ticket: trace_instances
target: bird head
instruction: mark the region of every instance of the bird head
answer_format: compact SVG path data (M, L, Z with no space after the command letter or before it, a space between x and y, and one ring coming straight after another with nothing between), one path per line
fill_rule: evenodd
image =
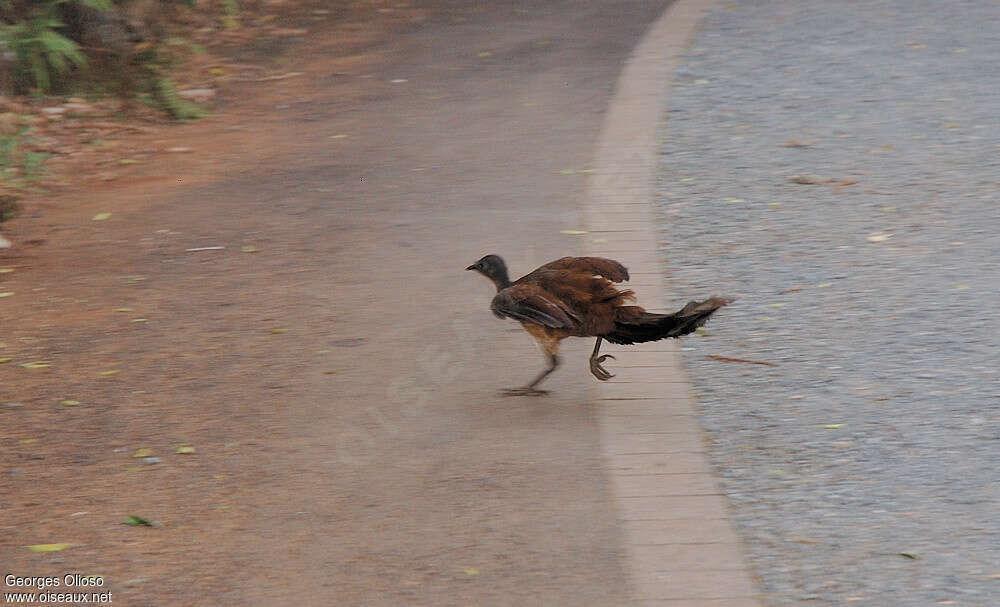
M491 254L483 257L473 264L467 267L466 270L473 270L477 271L492 281L496 286L498 290L504 288L510 284L507 267L503 259L499 255Z

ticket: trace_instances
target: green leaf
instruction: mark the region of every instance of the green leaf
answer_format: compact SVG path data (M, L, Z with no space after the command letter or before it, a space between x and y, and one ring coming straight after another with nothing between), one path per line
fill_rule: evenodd
M183 445L176 448L175 452L178 454L192 454L196 453L196 449L192 446L188 445Z
M132 526L145 526L152 527L155 525L148 520L142 517L135 515L128 515L121 523Z
M23 547L35 552L49 552L60 551L73 546L73 544L65 543L54 543L50 544L46 544L28 545Z

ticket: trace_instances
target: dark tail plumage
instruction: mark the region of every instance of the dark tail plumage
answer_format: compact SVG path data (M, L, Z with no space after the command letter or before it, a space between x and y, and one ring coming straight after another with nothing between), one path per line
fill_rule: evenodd
M680 310L671 314L658 314L646 312L635 306L624 306L618 309L619 314L615 321L615 329L601 337L611 342L624 345L654 341L667 338L675 338L691 333L704 324L715 311L732 302L732 299L713 297L701 302L691 301Z

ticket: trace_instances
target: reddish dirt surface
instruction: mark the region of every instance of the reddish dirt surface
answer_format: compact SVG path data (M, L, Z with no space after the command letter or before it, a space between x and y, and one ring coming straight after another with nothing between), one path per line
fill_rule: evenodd
M17 575L103 574L118 605L614 605L624 594L613 509L599 461L593 413L586 405L585 343L566 352L577 359L549 381L550 399L496 399L494 389L529 378L542 363L526 336L488 315L489 286L461 269L487 251L505 252L515 271L577 250L576 238L558 232L579 226L580 179L565 170L586 168L619 66L664 2L593 3L565 1L545 5L430 2L371 14L369 20L332 26L283 51L277 73L304 72L300 77L227 86L221 97L222 112L204 121L130 136L119 145L130 153L186 146L189 154L150 153L109 180L85 174L57 195L30 201L23 216L3 228L16 247L1 253L0 309L0 410L0 562ZM56 542L74 544L62 552L34 553L23 546ZM128 514L153 520L154 528L122 525ZM134 456L148 448L159 464Z

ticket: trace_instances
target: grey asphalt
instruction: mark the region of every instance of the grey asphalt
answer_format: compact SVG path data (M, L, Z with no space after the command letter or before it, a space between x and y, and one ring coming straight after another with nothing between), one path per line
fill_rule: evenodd
M719 292L739 299L705 337L685 342L684 360L695 385L716 471L721 475L767 605L996 606L1000 592L1000 415L1000 313L1000 230L1000 121L1000 70L1000 5L986 0L946 3L917 0L841 3L805 0L717 3L682 61L668 102L658 181L659 229L672 292ZM769 362L775 366L713 360L712 354Z

